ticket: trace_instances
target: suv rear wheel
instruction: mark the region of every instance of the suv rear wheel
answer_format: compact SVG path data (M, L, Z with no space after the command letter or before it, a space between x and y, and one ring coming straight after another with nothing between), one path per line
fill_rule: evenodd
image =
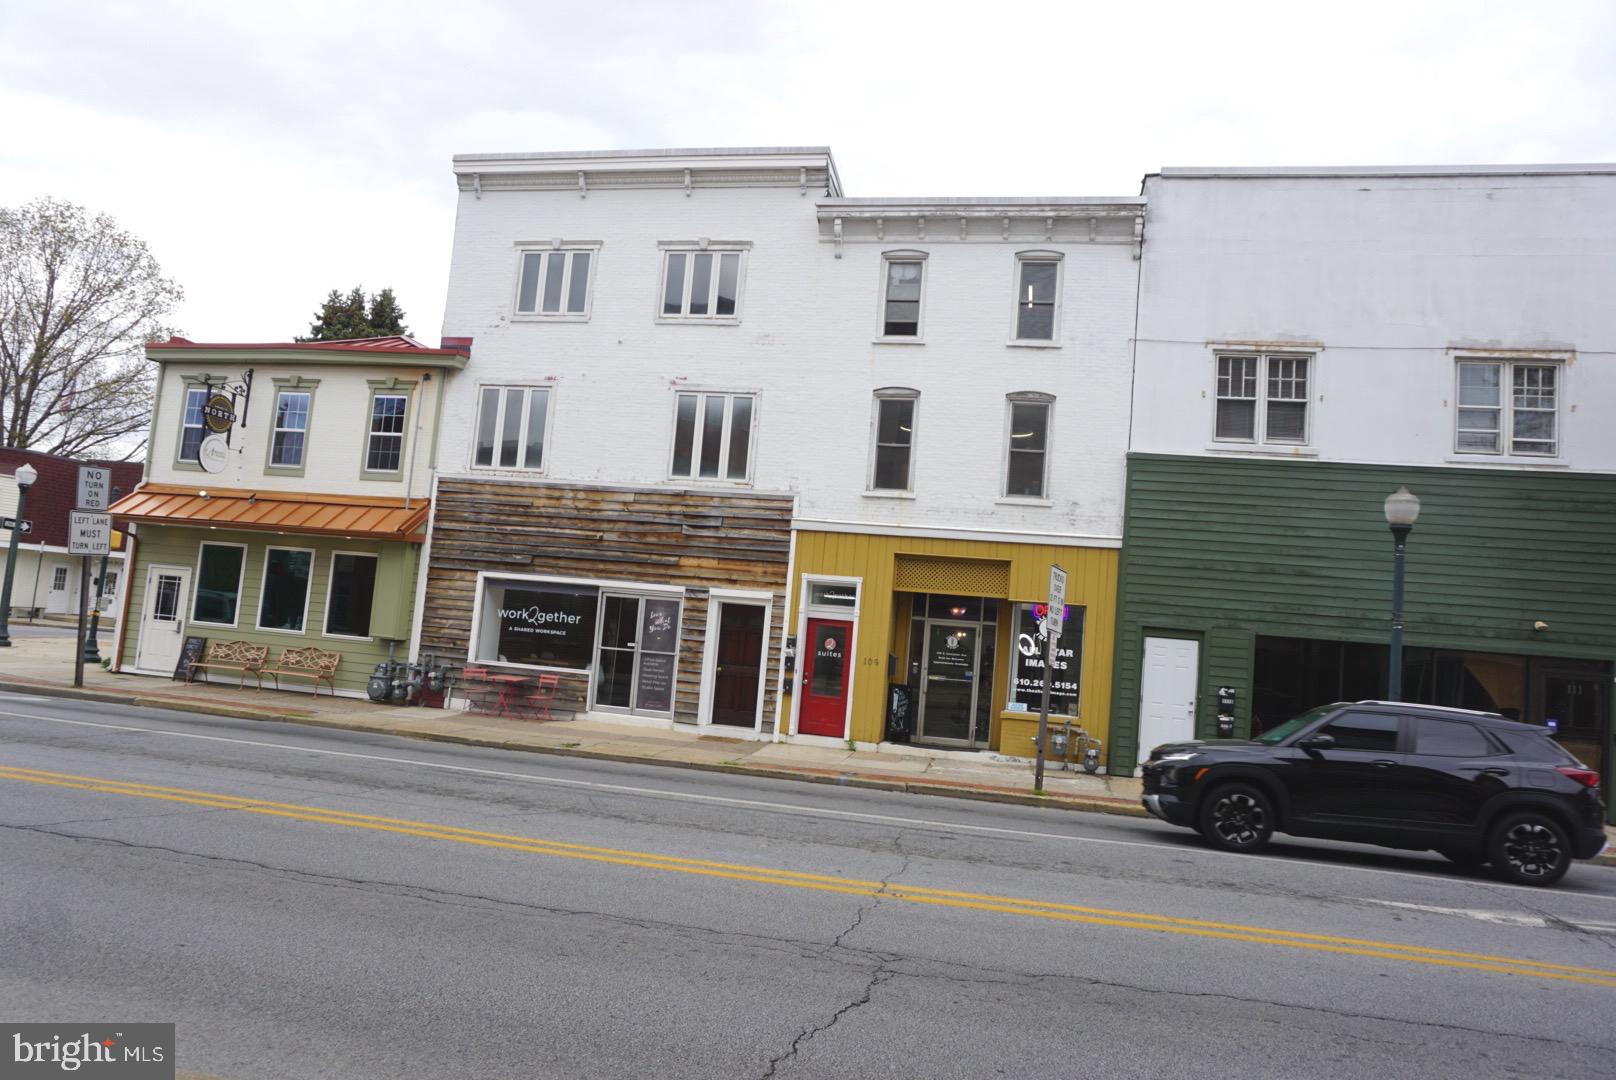
M1266 793L1254 785L1242 783L1229 783L1217 787L1206 796L1200 811L1198 827L1204 838L1215 847L1232 852L1249 852L1261 848L1271 837L1275 823L1272 805Z
M1507 814L1494 825L1489 838L1488 851L1490 862L1505 879L1518 884L1545 886L1559 881L1569 869L1572 859L1569 839L1564 829L1554 818L1539 812L1527 811Z

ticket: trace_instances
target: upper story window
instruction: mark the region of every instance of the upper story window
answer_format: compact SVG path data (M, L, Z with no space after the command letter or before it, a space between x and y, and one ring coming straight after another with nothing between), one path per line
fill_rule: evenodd
M1009 395L1009 427L1004 489L1005 497L1041 499L1046 498L1049 436L1053 399L1050 395L1027 392Z
M305 442L308 429L312 396L308 391L279 391L276 400L269 466L281 468L300 468L304 465Z
M1054 342L1056 335L1057 304L1061 267L1061 257L1052 253L1028 253L1017 256L1017 286L1014 341L1026 343Z
M883 257L883 287L881 321L881 338L916 340L920 339L924 271L926 256L925 252L888 252Z
M1303 444L1308 440L1308 399L1311 356L1248 354L1220 354L1217 359L1215 439L1226 441Z
M594 250L557 249L545 251L527 250L520 252L520 268L516 308L517 315L576 320L587 319L589 312L591 274L596 261Z
M409 397L403 394L377 393L372 396L365 469L369 472L396 472L401 470L405 423Z
M665 245L660 319L667 321L711 322L738 321L746 249L738 245L725 247L709 244L703 247L684 248Z
M753 394L679 393L676 397L676 414L670 473L676 478L745 482L750 479L751 453L755 412Z
M206 387L187 387L185 394L181 435L177 460L184 462L198 462L200 446L206 433L203 411L208 395Z
M486 386L480 390L474 465L483 467L535 470L543 469L550 394L548 387Z
M1456 426L1456 450L1461 453L1555 456L1558 452L1558 419L1560 370L1559 363L1462 360L1458 365L1458 402Z
M874 443L870 484L871 491L909 492L912 488L912 450L919 392L904 388L877 390L875 400Z

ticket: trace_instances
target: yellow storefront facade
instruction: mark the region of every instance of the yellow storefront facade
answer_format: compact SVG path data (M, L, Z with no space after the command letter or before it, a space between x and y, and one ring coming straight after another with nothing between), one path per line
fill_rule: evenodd
M786 625L791 666L781 707L780 729L802 742L820 739L871 744L887 739L894 710L898 735L920 744L1033 756L1044 661L1036 626L1046 611L1051 564L1066 570L1066 625L1051 673L1051 721L1082 726L1090 736L1108 740L1118 559L1116 548L799 530L795 537Z

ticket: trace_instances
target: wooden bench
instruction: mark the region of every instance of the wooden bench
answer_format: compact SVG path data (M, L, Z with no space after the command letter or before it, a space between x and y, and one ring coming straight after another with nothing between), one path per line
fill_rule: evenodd
M314 692L318 694L318 686L323 681L329 685L333 696L335 696L334 677L341 660L341 653L323 650L313 647L284 648L274 667L262 669L264 674L270 674L275 681L275 688L279 689L279 676L308 678L312 680Z
M186 675L186 684L192 683L199 669L218 668L238 671L241 675L237 686L244 687L245 674L253 673L259 689L261 689L261 672L268 656L269 646L256 644L243 640L234 640L225 642L209 642L202 660L191 662Z

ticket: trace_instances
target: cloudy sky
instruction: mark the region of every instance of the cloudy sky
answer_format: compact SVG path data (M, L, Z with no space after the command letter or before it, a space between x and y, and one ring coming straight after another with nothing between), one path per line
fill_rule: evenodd
M394 287L419 338L439 335L454 208L450 155L459 152L702 146L830 144L849 195L1136 194L1141 175L1164 165L1377 164L1616 160L1616 2L1524 2L1178 3L791 2L470 0L293 2L0 0L7 59L0 67L0 206L50 194L108 212L146 241L188 294L175 322L194 340L283 340L303 331L329 289Z

